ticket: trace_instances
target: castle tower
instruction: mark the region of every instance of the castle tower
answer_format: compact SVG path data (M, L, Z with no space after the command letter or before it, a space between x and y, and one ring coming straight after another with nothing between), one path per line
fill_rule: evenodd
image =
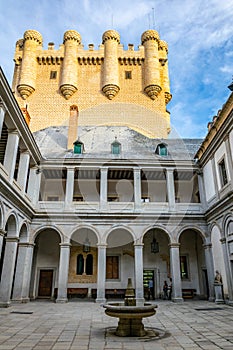
M158 48L159 46L159 35L157 31L153 30L148 30L142 34L141 40L145 50L144 73L144 90L147 95L153 100L156 98L161 91L160 68Z
M77 57L77 49L81 42L81 36L76 30L70 30L65 32L63 41L64 47L64 56L62 68L62 73L60 89L61 92L66 99L68 99L77 91L78 87L78 79L77 64L78 66Z
M31 131L35 131L53 126L69 126L70 116L70 106L78 106L78 126L92 126L105 125L126 126L150 138L167 138L170 130L170 116L167 105L171 98L168 69L168 48L166 42L160 40L159 35L155 30L148 30L142 34L142 42L135 51L134 45L129 44L125 50L120 41L120 34L114 30L107 30L102 37L102 43L96 48L91 43L86 50L81 42L81 36L75 29L64 32L63 43L56 49L54 44L50 42L47 48L42 48L42 36L36 31L31 30L26 32L23 39L17 41L14 59L15 63L15 68L12 87L16 98L21 108L25 108L25 99L27 99L27 110L31 117L30 124ZM69 144L74 141L74 136Z
M119 84L119 74L118 51L118 46L120 43L120 35L114 30L108 30L103 34L102 41L104 45L104 70L103 85L102 90L104 93L110 100L114 98L120 89Z
M17 87L18 91L23 99L26 99L35 91L37 75L37 52L38 48L42 45L42 37L40 33L34 30L29 30L24 33L22 61L21 68L19 84Z

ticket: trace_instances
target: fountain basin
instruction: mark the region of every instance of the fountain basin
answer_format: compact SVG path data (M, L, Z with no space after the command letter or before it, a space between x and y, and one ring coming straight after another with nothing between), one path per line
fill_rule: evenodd
M146 303L141 306L125 306L124 303L109 303L104 305L106 315L113 317L119 318L118 325L116 331L116 335L124 337L129 336L138 336L143 337L146 333L144 328L144 324L142 322L142 318L147 317L153 316L156 312L157 304Z

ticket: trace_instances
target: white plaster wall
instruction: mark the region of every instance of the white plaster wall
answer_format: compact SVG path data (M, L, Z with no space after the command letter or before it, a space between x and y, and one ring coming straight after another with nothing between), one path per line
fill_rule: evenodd
M214 271L218 270L221 273L223 281L223 286L224 294L228 294L226 278L226 274L224 261L223 254L222 245L220 241L221 237L220 231L218 227L216 226L214 226L211 233L211 237L212 249L214 265Z
M193 197L194 187L194 183L191 179L191 181L176 181L176 189L177 187L176 195L180 200L181 203L192 203L194 199ZM196 189L197 191L197 186Z
M42 196L42 200L46 201L49 195L50 196L57 196L59 197L59 201L64 201L65 195L65 180L59 179L47 179L44 184Z
M144 194L149 196L151 202L166 202L167 193L166 182L167 181L162 181L156 180L153 181L147 180L147 185L143 180L142 185L142 195Z
M211 161L207 161L209 162L203 167L204 188L206 196L206 200L208 201L216 195L215 187L214 182L213 172L212 165Z
M220 190L222 187L220 177L219 168L218 164L219 162L223 157L225 154L224 160L225 158L225 164L227 175L228 180L230 180L229 168L228 161L226 154L226 147L224 142L223 142L216 152L214 156L215 166L216 167L217 181L218 189Z
M74 181L74 195L80 195L82 196L84 201L94 201L98 202L99 200L99 181L89 179L87 180L79 179Z

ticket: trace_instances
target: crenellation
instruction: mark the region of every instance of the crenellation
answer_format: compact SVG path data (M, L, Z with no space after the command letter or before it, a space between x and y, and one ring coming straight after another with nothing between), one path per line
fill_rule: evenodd
M171 99L167 56L168 52L167 43L159 38L158 32L152 30L146 31L142 36L142 42L135 51L134 44L128 44L126 50L120 42L120 34L113 30L108 31L103 34L103 42L96 49L92 43L85 50L81 40L81 36L78 32L71 30L64 33L64 41L58 49L54 49L54 43L49 43L47 49L42 49L42 35L33 33L27 34L28 39L23 44L23 39L17 40L15 52L15 71L13 81L13 90L20 106L24 108L26 102L31 117L30 128L34 131L53 125L67 125L69 118L69 107L74 104L78 106L79 114L79 125L86 125L86 123L102 125L108 123L115 125L126 125L126 119L131 127L150 137L154 137L160 133L166 138L170 129L170 116L166 110L166 105ZM109 106L111 112L105 108L96 114L89 112L100 105ZM120 110L127 104L136 108L126 108L128 116ZM142 115L141 108L148 112L146 119Z

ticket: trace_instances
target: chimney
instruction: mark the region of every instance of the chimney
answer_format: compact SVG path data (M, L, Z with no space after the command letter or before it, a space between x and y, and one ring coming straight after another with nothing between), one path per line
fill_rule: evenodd
M78 108L76 105L72 105L71 107L70 105L70 113L68 129L68 134L67 149L73 149L73 143L77 140L78 136Z
M31 119L28 111L27 108L21 108L21 110L28 126L29 126L30 122L30 118Z

